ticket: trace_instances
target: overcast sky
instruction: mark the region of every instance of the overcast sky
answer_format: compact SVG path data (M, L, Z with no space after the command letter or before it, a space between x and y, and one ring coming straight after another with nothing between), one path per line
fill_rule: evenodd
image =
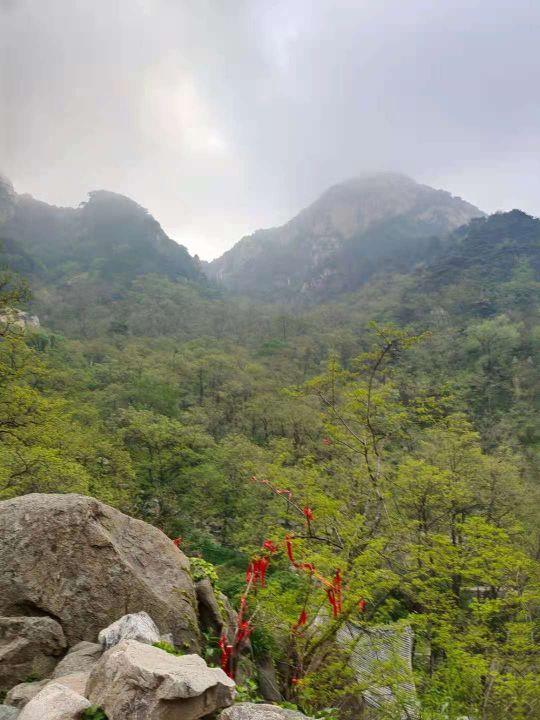
M91 189L105 188L128 195L152 212L171 236L205 259L215 257L253 229L281 224L334 182L371 170L396 170L455 193L489 211L519 207L540 216L540 0L116 0L0 0L0 167L18 190L58 205L77 205Z

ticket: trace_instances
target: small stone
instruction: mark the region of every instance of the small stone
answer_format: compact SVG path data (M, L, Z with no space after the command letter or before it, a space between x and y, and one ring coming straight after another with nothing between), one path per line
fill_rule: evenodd
M137 613L129 614L125 615L115 622L110 625L99 633L98 640L102 649L107 650L123 640L136 640L142 643L151 645L160 640L160 634L158 629L151 617L145 611Z
M56 681L51 682L26 705L18 717L18 720L79 720L83 710L91 706L87 699Z

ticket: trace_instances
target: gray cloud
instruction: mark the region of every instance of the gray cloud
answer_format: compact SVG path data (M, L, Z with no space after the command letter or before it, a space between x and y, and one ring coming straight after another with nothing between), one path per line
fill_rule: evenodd
M216 256L253 228L281 223L332 183L371 169L397 170L460 195L489 211L517 206L540 215L540 55L538 51L540 4L535 0L408 0L115 0L0 0L0 166L19 190L57 204L78 204L89 190L102 187L127 194L149 209L173 237L204 257Z

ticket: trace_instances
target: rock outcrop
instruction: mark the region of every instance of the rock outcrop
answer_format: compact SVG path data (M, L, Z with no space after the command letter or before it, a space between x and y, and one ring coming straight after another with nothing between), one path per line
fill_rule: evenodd
M91 673L86 688L86 694L90 701L104 710L110 720L172 720L177 717L186 720L195 720L230 705L234 701L235 684L221 669L209 668L203 659L197 655L174 656L160 649L131 640L125 640L114 646L104 654Z
M84 640L95 641L99 631L127 613L145 611L151 615L162 633L171 633L176 645L197 649L199 636L197 622L195 593L187 559L159 529L130 517L92 498L74 494L30 494L0 503L0 615L49 615L60 623L70 646Z
M109 649L123 640L136 640L142 643L152 645L160 640L160 632L153 620L145 611L139 613L129 614L124 616L100 632L98 636L98 642L103 650Z
M53 670L60 656L64 653L67 646L63 631L59 623L49 617L0 617L0 690L7 690L30 676L45 677ZM0 560L0 574L5 570ZM4 592L0 587L0 603Z
M57 682L51 682L25 706L17 720L80 720L82 711L91 706L89 701L84 697L65 686Z

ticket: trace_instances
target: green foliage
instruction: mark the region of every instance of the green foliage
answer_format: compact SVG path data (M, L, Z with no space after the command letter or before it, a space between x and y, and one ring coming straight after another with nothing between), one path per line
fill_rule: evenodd
M92 705L83 711L81 717L85 720L108 720L108 718L104 711L99 707L95 705Z
M153 647L158 648L170 654L177 656L181 656L185 654L181 651L176 649L171 643L164 641L160 641L153 643Z
M218 585L218 575L215 566L202 558L192 557L190 560L191 573L194 581L196 582L203 579L208 578L214 588Z
M196 557L192 557L190 560L190 565L192 577L195 582L207 578L209 579L215 592L216 601L222 618L226 617L225 607L222 596L222 592L220 587L218 574L215 566L202 558Z
M248 678L243 683L236 686L236 693L235 702L248 702L257 703L264 702L264 700L259 693L256 681Z
M42 680L42 677L37 673L32 673L27 676L26 677L23 682L28 683L38 682Z

